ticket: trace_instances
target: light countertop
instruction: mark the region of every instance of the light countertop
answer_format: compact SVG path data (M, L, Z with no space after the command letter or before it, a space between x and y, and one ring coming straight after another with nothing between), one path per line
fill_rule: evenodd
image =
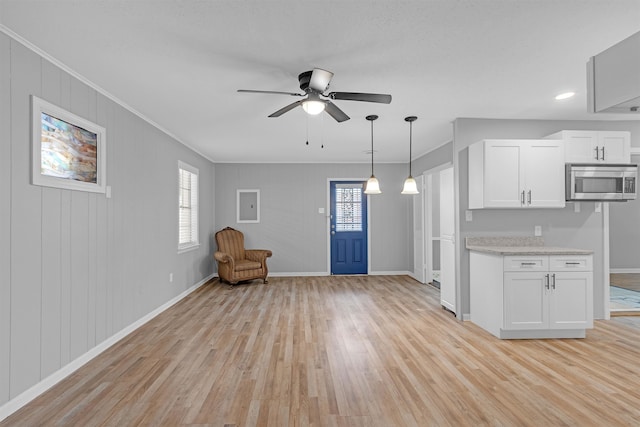
M473 251L489 253L500 255L588 255L593 253L593 250L561 247L545 246L543 237L513 236L506 236L504 237L466 237L466 248Z

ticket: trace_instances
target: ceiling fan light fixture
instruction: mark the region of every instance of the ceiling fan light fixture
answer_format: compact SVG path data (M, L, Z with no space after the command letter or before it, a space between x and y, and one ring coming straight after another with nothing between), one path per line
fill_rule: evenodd
M325 110L325 102L318 100L307 100L302 102L302 106L305 112L310 115L317 115L321 113Z
M409 122L410 126L410 139L409 162L409 177L405 180L401 194L407 194L411 195L416 194L420 194L417 188L417 184L415 180L412 176L411 170L412 152L412 123L418 118L415 116L409 116L405 118L405 121Z

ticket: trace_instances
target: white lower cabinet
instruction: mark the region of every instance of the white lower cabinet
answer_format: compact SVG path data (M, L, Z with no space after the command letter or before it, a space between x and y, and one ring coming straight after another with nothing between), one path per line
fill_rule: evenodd
M587 329L593 327L593 279L591 255L577 255L505 256L471 252L471 321L477 324L500 338L577 338L584 337Z

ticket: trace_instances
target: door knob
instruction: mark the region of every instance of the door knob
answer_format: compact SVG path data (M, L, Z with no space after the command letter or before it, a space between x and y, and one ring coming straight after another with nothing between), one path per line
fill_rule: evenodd
M335 235L335 231L332 230L331 233L333 235Z

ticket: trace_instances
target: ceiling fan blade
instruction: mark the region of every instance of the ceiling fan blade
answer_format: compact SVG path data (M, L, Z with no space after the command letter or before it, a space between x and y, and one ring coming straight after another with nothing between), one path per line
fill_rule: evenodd
M309 83L309 88L322 93L326 91L333 76L333 73L329 71L317 68L313 68Z
M286 106L268 116L269 117L278 117L287 112L302 104L303 100L300 100Z
M339 108L333 103L329 101L326 101L325 106L325 111L338 122L342 122L350 119L350 117L348 116Z
M254 90L248 90L240 89L236 91L238 92L245 93L258 93L273 94L277 94L295 96L304 96L304 94L295 93L289 92L274 91Z
M391 95L384 94L364 93L342 92L330 92L327 96L332 99L341 100L345 100L360 101L380 103L389 104L392 99Z

